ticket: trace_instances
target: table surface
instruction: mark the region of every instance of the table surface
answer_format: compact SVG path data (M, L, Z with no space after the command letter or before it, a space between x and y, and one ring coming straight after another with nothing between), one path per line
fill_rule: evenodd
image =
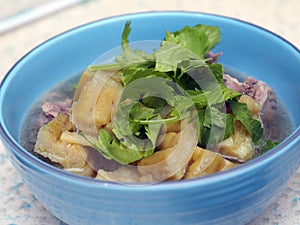
M244 20L263 27L281 36L300 49L300 0L292 0L215 0L148 0L86 0L70 5L62 10L56 10L41 18L17 28L9 30L0 34L0 80L4 77L8 70L25 54L37 45L53 36L76 26L107 17L123 14L136 12L170 10L196 11L228 16ZM64 224L49 213L31 194L13 167L2 145L0 143L0 225L47 225L55 225ZM290 181L278 200L269 207L258 217L247 225L300 225L300 170L299 170ZM7 22L21 15L20 12L29 7L39 6L43 4L66 3L72 1L66 0L55 1L39 0L28 0L24 1L18 0L0 0L0 31L1 29L1 21Z

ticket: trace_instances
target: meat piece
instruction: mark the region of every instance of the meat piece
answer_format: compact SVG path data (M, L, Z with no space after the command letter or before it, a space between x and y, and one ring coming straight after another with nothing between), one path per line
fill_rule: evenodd
M223 77L223 81L225 85L225 86L238 92L242 92L242 83L240 83L237 79L230 76L231 75L224 74Z
M263 105L269 101L276 101L274 95L273 91L270 86L266 84L267 83L255 79L251 77L248 77L244 82L240 82L236 79L230 76L231 75L224 74L223 77L224 84L229 88L252 97L255 101L261 105Z
M69 114L68 113L71 107L72 101L72 100L67 98L63 101L55 102L46 102L42 105L42 109L45 116L47 117L54 118L56 117L61 113Z
M242 85L242 92L247 95L251 97L255 100L260 104L263 105L266 101L272 90L267 84L263 82L250 77L246 79L246 80Z
M280 103L279 103L275 94L271 87L269 85L262 81L257 80L251 77L247 78L244 82L240 82L236 79L227 74L223 74L223 79L224 83L227 87L244 94L251 97L252 98L262 107L259 113L262 120L265 126L269 121L275 120L274 119L279 114L275 112L280 109ZM267 130L269 129L265 129L265 131ZM256 114L258 113L253 113Z
M208 52L205 56L206 59L210 59L211 58L211 60L209 60L209 62L214 63L214 62L218 62L218 58L222 55L222 52L213 53L211 50L210 52Z
M48 101L46 102L33 113L32 116L26 126L27 131L27 137L26 141L22 142L22 146L23 146L30 151L33 151L33 149L37 139L37 135L40 128L46 124L48 124L52 119L57 117L60 113L68 114L69 110L71 106L71 99L67 99L63 100L58 100ZM57 93L55 93L55 95L50 95L56 99L57 99Z

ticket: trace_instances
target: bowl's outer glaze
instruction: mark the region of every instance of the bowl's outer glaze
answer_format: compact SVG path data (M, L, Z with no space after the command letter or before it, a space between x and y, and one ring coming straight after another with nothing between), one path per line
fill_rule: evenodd
M182 12L151 12L149 13L127 15L94 22L67 32L40 45L20 60L11 70L1 84L0 107L0 130L2 138L14 165L38 200L53 214L70 225L95 224L195 224L212 225L229 224L242 225L250 221L275 200L290 177L294 174L300 163L300 115L299 88L300 52L287 42L273 34L253 25L236 20L213 15ZM289 111L297 128L290 137L270 152L239 167L220 174L178 183L166 183L144 186L121 185L103 182L68 174L37 159L21 148L17 141L20 127L26 111L45 91L57 83L82 71L104 52L119 45L121 32L126 20L132 20L131 41L146 40L160 40L164 37L166 29L173 31L181 28L186 25L194 25L200 23L221 26L222 40L216 49L224 53L220 60L225 65L265 81L273 87Z

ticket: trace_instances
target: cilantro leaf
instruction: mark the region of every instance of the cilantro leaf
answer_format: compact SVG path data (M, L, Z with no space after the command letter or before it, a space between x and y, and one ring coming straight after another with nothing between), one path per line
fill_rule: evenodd
M131 22L132 21L126 21L121 37L123 38L121 38L122 42L122 46L124 47L128 47L126 46L130 43L129 42L128 38L131 31L131 26L130 28Z
M232 111L235 119L241 122L245 127L252 138L253 142L257 144L260 142L263 137L263 130L261 122L252 118L252 114L250 110L248 109L247 104L238 102L236 101L230 101L229 104Z
M153 153L156 146L157 139L162 126L166 123L176 122L189 115L188 108L194 105L188 96L183 96L179 89L180 88L174 89L170 82L170 78L166 78L157 76L148 76L144 78L138 79L133 82L128 83L124 88L120 98L115 118L112 124L113 129L112 130L117 140L121 140L121 144L129 149L133 149L137 151L147 152L147 154Z
M221 141L228 137L232 134L234 133L234 128L232 116L231 114L227 114L222 112L218 109L215 107L208 107L204 110L201 110L198 115L199 121L198 136L199 134L199 146L207 148L211 148Z
M264 153L272 149L278 145L280 143L272 140L265 140L263 141L262 142L259 147L261 148L262 153Z
M165 39L165 41L174 43L175 44L188 49L193 52L199 57L203 59L204 59L204 55L211 50L218 44L221 39L220 35L220 31L218 27L212 26L197 25L193 27L187 26L182 29L177 31L173 33L171 33L167 31Z
M110 133L106 130L104 129L100 129L98 135L98 139L93 141L89 140L87 136L85 136L82 132L78 133L81 135L94 146L95 149L100 152L103 157L110 160L114 160L124 165L134 162L144 157L142 153L133 149L130 149L123 145L121 143L118 139L112 137Z
M110 133L106 130L104 129L100 129L98 137L98 143L100 144L97 149L101 152L104 150L110 154L111 158L120 163L125 165L138 160L142 158L143 156L140 151L135 150L137 149L132 149L125 146L117 139L116 138L112 138Z
M156 71L155 70L155 69L150 67L152 63L153 62L148 61L146 64L144 63L136 65L132 65L124 67L122 70L120 78L124 85L125 86L134 81L140 78L143 78L151 76L156 76L169 78L168 74L162 72Z
M171 71L176 72L178 67L179 63L185 60L196 59L201 59L197 55L190 50L179 45L169 42L164 41L163 43L162 41L162 46L158 50L154 52L156 62L155 69L158 71L163 72L167 72Z
M125 24L122 34L122 43L121 41L122 47L122 53L121 55L116 57L116 61L120 66L120 68L123 68L127 66L131 66L135 64L146 63L149 61L153 61L153 55L147 53L141 50L132 50L129 44L129 42L128 38L131 31L131 26L130 28L131 22L129 21L128 20Z
M216 89L211 92L210 91L196 90L189 90L188 92L190 95L197 109L205 108L206 107L220 104L230 100L238 99L242 94L226 87L225 85L220 84Z
M221 64L217 63L212 63L214 64L208 64L210 69L214 75L214 76L218 82L219 83L223 83L223 72L224 74L223 66Z

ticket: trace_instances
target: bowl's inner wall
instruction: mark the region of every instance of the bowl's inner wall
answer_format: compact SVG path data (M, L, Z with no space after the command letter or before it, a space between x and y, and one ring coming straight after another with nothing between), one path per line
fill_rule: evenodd
M154 18L148 15L142 18L132 15L119 20L113 18L101 23L96 22L66 33L43 44L32 51L21 60L9 73L2 85L1 90L0 104L1 112L0 116L1 122L14 139L18 140L19 130L25 113L37 99L54 85L82 71L102 54L120 44L122 30L126 20L132 20L132 31L130 35L130 41L149 40L160 40L164 37L166 29L173 31L188 25L194 25L200 23L220 26L222 34L222 40L215 50L224 52L219 61L225 66L262 80L269 84L275 91L289 112L296 127L300 125L300 78L298 74L300 70L300 58L297 50L284 41L261 29L239 21L207 15L205 17L200 14L194 15L185 14L178 19L175 14L159 14L155 19L155 23L151 22Z

